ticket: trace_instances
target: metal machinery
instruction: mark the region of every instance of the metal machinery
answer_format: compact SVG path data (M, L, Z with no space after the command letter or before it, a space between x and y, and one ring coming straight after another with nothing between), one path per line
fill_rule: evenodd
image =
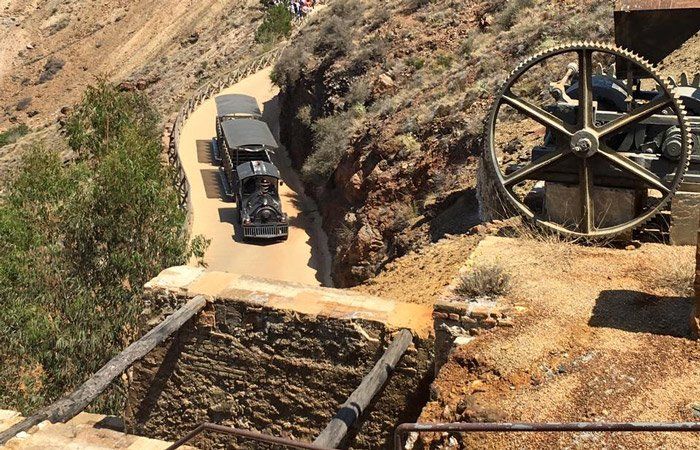
M700 75L681 74L676 80L664 78L654 66L700 30L700 1L630 0L617 2L615 14L616 45L582 42L558 46L532 56L513 71L496 98L487 123L485 163L494 176L499 192L515 210L544 228L563 234L586 238L630 236L633 230L653 231L676 244L695 244L700 205Z
M213 142L215 155L218 155L224 177L226 188L235 197L243 238L272 239L288 239L288 216L283 212L278 190L281 183L279 171L272 162L270 156L279 146L266 123L259 120L262 116L256 101L253 97L235 94L216 97L217 110L216 127L217 135Z

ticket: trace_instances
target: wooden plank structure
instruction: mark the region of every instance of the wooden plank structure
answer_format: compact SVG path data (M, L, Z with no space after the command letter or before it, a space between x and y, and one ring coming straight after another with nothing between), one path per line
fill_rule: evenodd
M412 341L412 333L405 329L400 331L388 347L383 355L377 362L369 373L365 376L360 384L345 401L331 421L315 440L313 444L325 447L337 448L348 433L349 428L358 420L376 395L384 385L392 372Z
M99 395L109 386L112 381L134 363L142 358L158 345L162 343L206 306L207 300L202 296L197 296L190 300L182 307L164 320L140 339L129 346L118 355L113 358L104 366L72 393L11 427L0 434L0 446L22 431L26 431L32 427L46 420L53 422L66 422L81 412Z

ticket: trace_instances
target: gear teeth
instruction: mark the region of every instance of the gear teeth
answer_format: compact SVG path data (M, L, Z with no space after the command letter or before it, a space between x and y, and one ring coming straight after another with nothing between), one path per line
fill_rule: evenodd
M588 237L611 237L641 226L650 220L668 204L682 182L690 161L690 153L692 149L692 139L690 133L690 124L687 117L685 108L680 100L680 96L674 88L679 84L672 78L664 79L656 72L656 66L652 64L646 59L627 49L606 43L582 41L565 44L560 44L544 50L540 51L520 62L501 85L489 113L489 118L485 121L484 140L486 145L484 158L492 171L497 171L496 175L501 182L499 186L501 192L519 211L524 212L520 204L502 184L503 180L495 158L495 151L493 141L501 98L520 77L528 70L540 62L555 55L584 50L606 53L627 59L652 76L657 83L657 90L662 93L666 93L672 100L672 108L679 121L683 139L686 144L685 158L678 165L675 172L673 183L670 187L670 192L654 207L627 224L622 224L612 231L604 235L592 235L566 229L566 231L556 230L560 233ZM691 84L695 87L700 88L700 74L696 74ZM614 63L611 67L613 77L617 74ZM682 84L684 76L687 84L688 80L687 74L682 74L681 79ZM554 228L546 223L539 223L540 226Z
M682 72L680 76L680 85L684 86L688 86L688 77L687 73L683 72Z

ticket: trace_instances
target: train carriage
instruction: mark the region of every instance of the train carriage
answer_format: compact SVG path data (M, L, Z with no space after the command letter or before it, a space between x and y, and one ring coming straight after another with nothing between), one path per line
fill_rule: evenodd
M262 120L262 113L255 98L244 94L227 94L218 96L215 99L217 113L216 120L216 129L217 137L213 141L213 154L218 163L221 163L221 150L223 143L222 141L223 137L222 123L231 120L245 119Z

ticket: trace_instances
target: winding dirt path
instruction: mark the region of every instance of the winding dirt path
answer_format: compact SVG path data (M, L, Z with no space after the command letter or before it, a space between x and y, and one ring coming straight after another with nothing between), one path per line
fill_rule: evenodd
M289 237L287 241L262 244L243 242L236 224L237 215L234 202L226 199L222 194L217 164L211 160L210 142L215 133L215 103L213 98L206 101L190 115L182 130L180 141L180 158L191 186L193 216L192 235L203 235L212 240L204 259L207 269L315 285L331 286L330 269L330 257L327 247L327 239L321 227L321 218L313 201L304 195L302 186L283 147L278 150L272 161L281 171L284 183L280 190L283 208L290 218ZM263 110L264 118L279 141L279 113L278 90L270 81L270 68L254 74L220 93L240 93L254 96Z

